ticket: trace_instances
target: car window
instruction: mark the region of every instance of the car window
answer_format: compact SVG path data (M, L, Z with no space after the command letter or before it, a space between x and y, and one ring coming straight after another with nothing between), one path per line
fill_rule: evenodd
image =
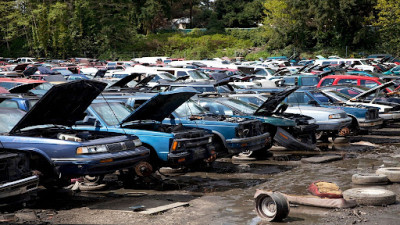
M378 86L378 85L375 81L371 80L360 80L360 85L363 86L370 88L372 88Z
M283 84L288 85L297 85L297 78L293 77L288 77L284 78L285 83Z
M327 78L329 79L324 79L321 84L321 86L329 86L333 84L334 80L333 78Z
M131 114L131 113L130 109L121 103L113 102L109 103L96 103L92 104L92 108L102 119L106 124L110 126L114 126L120 124L121 121Z
M18 103L16 101L12 100L4 100L4 101L0 103L0 107L7 108L17 108L18 110Z
M204 102L200 102L200 105L213 114L220 115L234 115L233 111L228 107L219 103L215 102L203 101Z
M186 76L188 74L184 71L178 71L177 74L178 77Z
M261 106L264 102L264 101L256 97L238 97L238 99L243 101L249 103L259 106Z
M303 86L314 86L318 84L319 80L319 78L317 77L303 77L302 79L301 77L302 85Z
M302 92L295 92L293 93L287 97L287 103L292 104L308 104L308 103L311 99L306 93Z
M207 110L202 107L198 105L192 101L187 101L186 103L182 104L179 108L175 110L175 113L178 114L179 117L185 117L193 115L202 115L207 114Z
M338 84L346 84L357 85L357 79L340 79L338 82Z
M5 133L11 131L11 130L21 119L24 115L24 114L22 111L18 110L6 110L0 112L0 133Z

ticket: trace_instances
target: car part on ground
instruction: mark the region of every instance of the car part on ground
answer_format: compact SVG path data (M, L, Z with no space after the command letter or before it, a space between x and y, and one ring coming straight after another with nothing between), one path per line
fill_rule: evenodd
M383 184L387 184L389 181L388 177L386 175L382 174L354 174L352 177L352 182L353 184L364 185L372 185Z
M386 168L379 168L376 172L376 174L381 174L386 175L390 182L394 182L395 183L400 182L400 167L388 167Z
M377 188L352 188L354 189L349 189L343 192L343 195L344 199L349 200L354 200L356 201L358 205L367 205L378 206L394 204L396 201L396 194L393 192L388 190Z
M265 193L267 192L262 193L257 190L255 197L255 203L256 211L259 217L264 220L274 222L281 221L287 217L290 211L289 203L285 196L278 192L273 192Z

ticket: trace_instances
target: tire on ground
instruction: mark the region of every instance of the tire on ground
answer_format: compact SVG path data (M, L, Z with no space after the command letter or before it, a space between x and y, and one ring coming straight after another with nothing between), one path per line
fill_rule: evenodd
M367 184L385 184L389 182L388 178L386 175L382 174L354 174L352 177L352 183L354 184L358 184L362 185Z
M400 167L388 167L386 168L381 168L376 171L376 174L382 174L387 176L389 180L389 181L394 182L400 182Z
M275 193L267 194L262 194L258 196L255 200L256 207L256 211L260 218L267 221L281 221L289 215L290 209L289 203L285 196L278 192L273 192Z
M367 205L378 206L394 204L396 201L396 194L391 191L383 189L377 188L352 188L354 189L349 189L343 192L343 198L346 200L355 200L358 205Z

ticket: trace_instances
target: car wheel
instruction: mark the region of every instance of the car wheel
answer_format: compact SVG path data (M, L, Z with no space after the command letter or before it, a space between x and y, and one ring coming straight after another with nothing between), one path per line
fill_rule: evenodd
M349 189L343 192L343 198L346 200L355 200L358 205L372 205L377 206L393 204L396 202L396 194L391 191L383 189L377 188L352 188L354 189Z
M388 178L386 175L380 174L354 174L352 177L352 183L361 185L372 184L385 184L389 182Z
M376 171L376 174L381 174L386 175L389 180L389 181L394 182L400 182L400 167L389 167L387 168L381 168Z
M287 200L283 195L277 192L273 192L275 193L267 194L262 194L258 196L255 200L256 207L256 211L259 217L264 220L269 221L281 221L288 216L290 210L288 201Z

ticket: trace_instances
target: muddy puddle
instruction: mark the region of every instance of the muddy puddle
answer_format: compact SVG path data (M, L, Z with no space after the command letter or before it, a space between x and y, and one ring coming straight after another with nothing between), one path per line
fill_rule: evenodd
M51 219L38 219L34 223L70 223L165 224L268 224L260 220L254 210L254 194L257 189L279 191L287 194L304 195L308 194L307 188L312 182L320 180L334 182L344 190L358 186L351 184L351 176L356 173L374 173L377 168L392 166L400 166L400 144L391 144L390 141L382 144L364 139L350 138L348 142L340 143L319 144L315 151L289 151L276 146L271 149L273 156L265 160L245 161L239 161L228 158L217 159L212 168L198 171L178 170L163 168L157 176L159 182L151 185L125 186L114 175L106 176L107 188L99 191L75 193L67 190L53 192L43 189L38 194L38 198L35 204L27 207L23 210L31 210L38 215L42 212L52 215ZM350 209L335 210L301 206L291 206L291 212L285 222L291 224L352 224L356 223L397 224L397 218L400 213L400 204L384 207L358 207L359 214L355 213ZM177 208L161 214L150 216L145 216L133 211L131 207L153 208L158 206L167 205L175 202L188 202L191 206ZM343 160L317 164L302 163L302 159L315 156L323 156L332 154L343 156ZM400 184L391 184L380 187L400 193Z

